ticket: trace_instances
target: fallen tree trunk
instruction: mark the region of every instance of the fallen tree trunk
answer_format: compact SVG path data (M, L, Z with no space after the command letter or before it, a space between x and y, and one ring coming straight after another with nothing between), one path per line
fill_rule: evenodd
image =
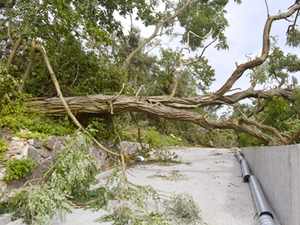
M91 114L112 113L125 111L140 112L157 116L172 120L188 122L191 122L209 130L218 129L234 129L246 133L267 143L275 143L278 145L284 145L288 143L286 138L290 139L290 137L279 132L274 127L264 126L246 117L242 117L231 120L211 120L206 118L206 116L190 111L180 109L176 109L163 104L163 97L142 98L127 96L118 96L116 99L114 96L100 95L92 95L90 96L86 96L66 97L65 100L69 107L72 113L76 115L81 114ZM66 114L65 108L59 98L54 98L46 99L42 98L40 99L32 99L28 101L27 110L30 111L39 111L43 113L58 116ZM175 103L181 99L178 98L173 98L170 104ZM217 104L219 103L214 101L210 104Z

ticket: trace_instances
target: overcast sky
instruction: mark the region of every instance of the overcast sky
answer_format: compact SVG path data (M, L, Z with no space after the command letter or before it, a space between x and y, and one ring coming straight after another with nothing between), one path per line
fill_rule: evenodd
M232 0L226 7L227 13L226 18L228 19L230 27L225 30L225 34L228 39L229 50L222 50L218 51L214 48L210 47L206 50L205 55L216 72L216 80L211 87L210 91L215 91L222 86L236 68L235 61L239 64L243 63L247 61L245 54L251 54L251 57L259 56L261 54L262 44L262 35L264 26L267 19L267 13L265 0L242 0L242 4L237 4ZM287 28L290 23L286 21L277 21L272 25L271 36L278 36L279 40L278 45L287 52L300 53L298 48L291 49L285 45ZM268 3L270 15L276 15L280 12L286 12L289 6L293 5L294 0L268 0ZM249 85L249 81L245 75L235 84L234 88L240 87L238 88L246 89ZM135 21L134 24L141 28L143 37L149 37L155 28L142 28L141 24ZM182 47L178 41L180 38L168 44L171 48L177 46ZM125 25L125 30L129 30L129 25ZM186 57L193 56L186 53ZM198 51L201 52L202 48Z
M261 54L262 46L262 35L264 26L267 19L267 13L265 0L243 0L242 4L238 5L231 0L227 7L227 17L230 27L225 30L225 33L228 38L229 50L221 51L216 51L213 48L207 49L206 56L210 61L216 71L216 78L217 80L212 87L212 90L215 90L221 86L229 77L236 67L235 62L239 64L247 61L245 54L251 53L251 57L259 56ZM299 49L289 48L286 44L286 33L289 23L286 21L277 21L272 24L271 35L279 37L278 45L288 53L289 52L299 53ZM277 15L279 11L286 12L288 7L294 3L294 0L269 0L268 3L270 15ZM242 87L247 88L249 84L248 79L245 79L245 74L242 80L236 83L235 87Z

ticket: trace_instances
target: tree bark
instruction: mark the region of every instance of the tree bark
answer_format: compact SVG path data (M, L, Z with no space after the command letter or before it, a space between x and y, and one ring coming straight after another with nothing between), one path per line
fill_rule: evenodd
M35 41L33 38L32 42L31 51L30 60L29 58L29 63L23 76L21 85L19 87L18 92L21 93L22 93L23 90L25 85L26 80L30 73L32 69L34 63L35 57Z
M178 121L191 122L209 130L218 129L234 129L248 134L265 142L269 143L271 142L280 145L285 145L290 137L282 134L278 131L275 128L260 124L248 118L242 117L231 120L212 120L205 118L207 117L193 112L180 109L183 108L183 103L184 101L189 108L195 108L201 106L201 102L196 104L192 101L188 102L188 99L174 98L170 104L172 107L168 106L168 103L163 104L158 101L154 103L145 97L137 97L119 96L116 98L115 96L97 95L93 95L89 96L85 96L69 97L65 98L66 103L72 113L79 114L95 114L127 111L136 112L141 112L153 115L172 120ZM64 106L59 98L53 98L47 99L41 98L28 100L27 111L39 111L42 113L58 116L66 114L66 111ZM224 101L216 99L215 101L211 101L209 105L217 105ZM175 102L181 102L179 110L174 107L177 103ZM209 103L204 101L203 106L207 106ZM266 97L267 93L262 93L262 96ZM270 95L273 93L265 91ZM152 97L150 98L154 99L157 97Z
M10 74L11 70L11 66L12 62L15 57L17 51L20 46L23 39L23 38L20 37L16 42L14 45L14 46L11 52L7 61L6 68L7 66L7 73Z

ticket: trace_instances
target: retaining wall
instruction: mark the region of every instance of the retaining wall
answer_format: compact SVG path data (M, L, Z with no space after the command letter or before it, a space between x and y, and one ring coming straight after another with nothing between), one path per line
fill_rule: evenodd
M258 178L264 193L271 207L282 225L300 225L300 149L300 144L296 145L284 146L256 147L252 147L242 148L242 152L248 163L252 174Z

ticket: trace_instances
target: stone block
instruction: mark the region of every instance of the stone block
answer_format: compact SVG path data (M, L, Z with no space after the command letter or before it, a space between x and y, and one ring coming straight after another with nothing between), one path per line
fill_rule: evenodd
M38 148L42 148L43 146L43 140L41 139L34 139L33 144L34 147Z
M28 139L28 141L27 141L29 145L33 145L34 143L34 139Z
M94 162L96 166L98 171L100 170L102 166L102 162L101 157L99 154L99 150L101 149L96 148L98 147L92 146L89 150L89 156L91 156L92 157Z
M44 140L43 141L43 146L49 148L49 149L53 149L53 148L55 141L54 139L46 139Z
M29 146L27 150L27 154L26 158L29 158L33 160L38 163L40 163L40 161L39 150L37 149L33 146Z
M134 142L123 141L122 140L121 145L123 148L124 152L125 152L129 155L133 155L137 153L137 152L142 150L144 148L144 149L148 149L150 145L143 143L142 142L143 148L142 147L140 143Z
M51 156L53 154L53 150L51 149L45 148L47 147L42 147L40 150L40 154L43 158L47 158Z
M64 145L72 138L68 137L57 137L55 142L60 142Z

